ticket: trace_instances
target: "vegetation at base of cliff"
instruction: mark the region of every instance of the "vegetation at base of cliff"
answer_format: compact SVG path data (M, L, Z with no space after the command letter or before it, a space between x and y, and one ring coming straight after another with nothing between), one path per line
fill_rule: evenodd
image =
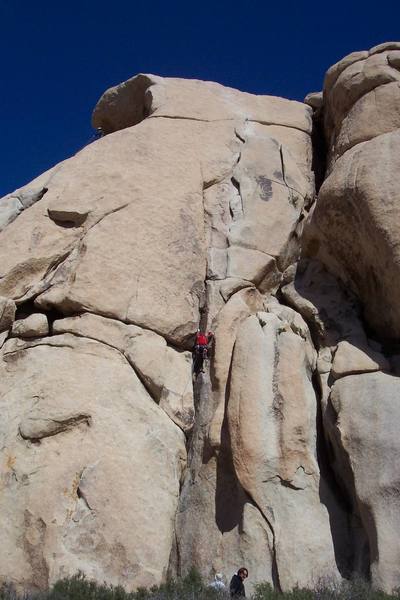
M126 592L123 587L104 584L100 584L87 578L81 572L75 576L59 580L48 592L17 594L12 586L4 584L0 589L0 600L226 600L230 599L229 592L219 592L212 589L202 579L196 570L192 570L186 577L147 589L141 588L134 592ZM359 579L351 581L343 581L339 583L321 582L316 585L314 590L301 589L297 588L289 592L281 593L274 590L269 583L261 583L256 585L251 600L383 600L400 599L400 590L391 595L371 589L367 582Z

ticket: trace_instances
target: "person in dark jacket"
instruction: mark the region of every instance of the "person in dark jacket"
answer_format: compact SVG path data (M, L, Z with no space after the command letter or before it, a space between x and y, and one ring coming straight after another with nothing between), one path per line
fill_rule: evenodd
M248 577L248 572L247 568L243 567L238 570L237 574L234 574L231 580L230 585L230 594L231 598L245 597L245 589L243 581Z

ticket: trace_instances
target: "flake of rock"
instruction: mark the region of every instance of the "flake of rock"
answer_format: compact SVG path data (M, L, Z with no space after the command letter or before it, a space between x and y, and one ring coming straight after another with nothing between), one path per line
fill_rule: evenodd
M353 374L357 374L365 372L372 372L381 370L386 371L390 371L390 365L384 355L365 346L360 347L347 341L343 340L338 345L332 365L332 375L336 378L347 376Z
M47 318L45 314L39 313L34 313L23 319L19 319L14 322L12 328L11 332L13 336L23 338L38 337L42 337L48 335L49 331L49 327Z

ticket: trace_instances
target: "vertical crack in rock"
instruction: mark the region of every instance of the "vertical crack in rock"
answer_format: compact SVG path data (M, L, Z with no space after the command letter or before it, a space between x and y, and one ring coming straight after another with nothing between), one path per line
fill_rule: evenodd
M226 463L229 464L236 481L238 488L242 490L246 497L246 501L251 503L258 511L265 522L272 538L272 582L275 590L281 592L282 590L280 581L277 557L276 536L274 528L271 521L252 496L241 484L237 477L234 465L229 429L227 419L228 401L229 403L231 380L232 370L233 348L232 351L231 361L227 383L224 420L222 430L222 434L221 447L218 459L218 464L225 463L221 468L226 469ZM225 519L226 509L226 505L221 506L221 512L223 511ZM243 504L240 508L243 514Z
M213 467L209 471L208 466L209 461L215 461L215 473L217 480L220 469L220 457L215 457L214 452L208 442L208 431L215 409L212 388L213 370L210 366L210 359L204 363L204 373L193 374L193 393L195 413L194 426L187 439L187 465L180 494L179 504L176 518L174 547L171 549L169 571L172 574L183 575L187 566L182 560L183 553L187 564L187 554L191 555L197 551L193 546L191 530L196 527L191 520L194 508L203 494L201 487L205 485L204 478L208 478L209 474L213 472ZM240 199L239 211L230 201L226 208L232 221L243 212L242 199L240 195L240 184L235 178L233 173L241 157L240 152L238 158L230 173L223 178L203 186L203 207L205 238L207 242L204 287L204 295L199 296L199 310L200 314L199 325L200 330L207 331L212 327L212 322L219 309L214 303L212 286L217 283L210 275L209 255L213 248L211 236L212 224L212 216L208 215L205 194L211 187L230 182L237 192ZM226 247L229 246L227 230L226 237ZM214 492L218 497L218 489ZM186 548L184 554L181 548ZM197 516L201 519L201 514Z
M87 468L86 466L81 472L79 475L79 478L78 483L76 489L76 495L78 499L82 500L83 503L88 510L95 516L96 512L90 505L89 503L86 495L82 489L82 485L84 474Z
M312 146L312 166L311 166L315 179L315 191L317 195L325 178L328 152L324 131L323 123L324 119L324 107L323 106L319 109L314 111L312 119L313 123L311 136Z
M285 170L285 166L283 154L283 147L281 143L279 146L279 151L280 155L281 165L282 179L286 187L290 187L287 182L286 179Z
M229 207L231 217L233 222L245 215L244 209L243 198L241 194L240 183L238 179L237 180L234 175L231 178L231 182L234 187L237 191L237 194L240 201L239 207L232 205L231 201Z
M213 380L214 376L212 365L206 364L205 373L199 373L193 383L193 389L195 409L195 423L187 444L188 452L187 469L181 491L176 521L174 547L171 552L169 569L172 574L183 575L191 556L196 556L197 548L193 548L193 544L201 544L199 537L192 539L197 527L191 520L197 505L196 517L201 521L202 515L198 510L203 511L204 493L215 493L215 517L220 537L236 529L238 537L236 543L241 544L241 531L243 524L243 513L245 504L250 504L258 511L270 535L271 575L274 588L281 591L281 586L277 558L276 535L272 523L239 482L234 465L227 419L227 408L229 400L231 371L230 366L226 387L220 448L216 453L209 440L209 427L214 416ZM231 184L234 198L230 198L225 210L229 211L225 247L229 248L229 232L233 222L243 217L244 209L239 180L235 175L235 169L241 160L241 152L230 176L226 177L224 181ZM213 306L214 296L208 293L209 286L218 283L208 278L206 268L206 277L204 283L206 294L200 314L199 329L206 330L213 324L209 321L218 313L218 307ZM206 203L203 190L204 221L206 229L212 226L206 215ZM213 535L210 531L210 551L213 541ZM212 248L212 242L210 238L208 253ZM243 143L246 141L236 134L237 138ZM181 557L185 556L186 566ZM207 512L202 518L207 520ZM215 475L215 490L213 480ZM233 291L231 297L237 292Z
M331 445L329 455L330 461L338 463L340 470L340 476L331 466L330 471L342 498L347 502L347 511L351 524L351 534L352 552L350 565L347 574L347 578L355 573L369 581L371 574L371 565L377 558L376 550L377 546L376 542L377 534L373 520L369 518L370 507L364 505L357 497L355 479L351 458L342 439L342 434L339 427L338 416L330 398L329 397L325 420L329 425L334 440L330 439ZM365 526L365 517L369 523L369 532ZM371 545L371 530L375 542ZM336 454L339 448L339 455Z
M350 517L352 513L352 503L344 487L338 481L334 470L331 463L334 457L328 443L324 428L324 420L322 412L322 389L317 374L316 369L312 376L312 383L314 390L317 404L316 427L316 432L317 436L316 443L317 459L321 478L325 483L325 485L320 485L320 497L321 501L327 508L329 515L331 531L336 563L339 571L344 578L349 578L354 571L356 557L356 543L353 535L344 543L343 534L335 517L335 501L340 507L344 513Z

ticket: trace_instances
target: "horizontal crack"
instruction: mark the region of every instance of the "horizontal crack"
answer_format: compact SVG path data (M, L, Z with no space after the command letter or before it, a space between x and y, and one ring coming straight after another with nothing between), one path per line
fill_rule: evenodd
M277 479L278 479L281 485L285 487L287 487L294 490L302 490L305 488L294 485L291 480L285 479L278 474L277 474L272 477L262 481L262 483L268 483L272 482Z
M251 122L266 126L279 126L297 130L307 134L307 135L311 136L311 132L307 129L303 129L303 128L292 125L281 123L274 122L264 121L253 119L246 119L247 122Z
M204 119L193 117L189 117L169 115L151 115L147 118L161 118L179 120L188 120L192 121L209 123L218 122L235 122L239 120L247 122L257 123L261 125L270 126L279 126L298 130L303 132L309 135L311 135L310 131L293 125L289 125L284 123L276 122L263 121L255 119L250 119L239 116L230 117L218 119ZM243 139L238 135L237 137L243 141Z

